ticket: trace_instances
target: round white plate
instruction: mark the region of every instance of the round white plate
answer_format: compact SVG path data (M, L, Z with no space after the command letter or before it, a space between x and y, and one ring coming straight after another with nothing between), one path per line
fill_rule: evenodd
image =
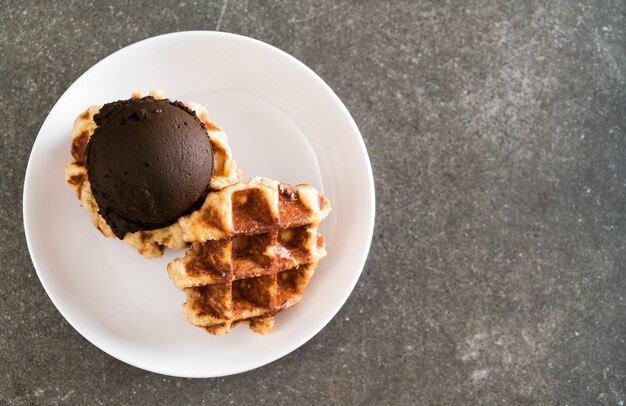
M323 328L339 310L355 286L366 260L373 231L375 208L373 176L365 146L358 129L346 108L330 88L315 73L293 57L265 43L242 36L217 32L181 32L151 38L129 46L109 56L84 73L61 97L44 122L32 149L26 174L23 199L25 233L32 260L44 288L60 312L77 331L99 348L124 362L154 372L181 377L216 377L243 372L269 363L298 348ZM227 335L216 337L188 324L181 313L185 295L173 286L166 273L166 263L185 252L167 251L163 258L147 260L118 240L104 237L91 223L89 213L79 205L73 191L64 181L64 167L70 159L69 148L73 119L90 105L128 98L134 90L160 89L171 99L201 103L206 106L212 119L225 129L235 158L246 179L256 175L274 178L287 183L308 183L324 191L334 208L320 228L327 241L328 257L322 260L299 305L277 314L273 333L264 336L253 333L243 324Z

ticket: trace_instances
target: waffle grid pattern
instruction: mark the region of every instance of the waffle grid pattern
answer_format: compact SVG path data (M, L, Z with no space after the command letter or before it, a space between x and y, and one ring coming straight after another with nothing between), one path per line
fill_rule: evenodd
M324 239L318 232L318 224L330 212L330 204L324 196L308 185L293 186L262 178L254 178L248 182L231 186L210 196L200 210L180 221L185 237L194 242L184 257L172 261L168 266L168 272L175 285L185 292L187 300L183 305L183 312L189 322L213 334L226 334L236 323L247 322L253 331L264 333L271 331L275 314L298 303L309 280L313 274L320 259L326 255Z

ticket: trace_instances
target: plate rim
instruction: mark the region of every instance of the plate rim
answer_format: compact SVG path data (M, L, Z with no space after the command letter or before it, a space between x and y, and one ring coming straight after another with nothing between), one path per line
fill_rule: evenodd
M69 325L91 344L115 359L143 370L162 375L186 378L213 378L234 375L250 371L272 363L282 358L301 347L318 334L337 314L348 300L362 274L370 252L375 224L376 209L375 192L375 185L371 163L363 137L354 119L343 102L326 82L309 67L294 56L275 46L254 38L238 34L218 31L202 30L192 30L167 33L146 38L128 45L106 56L88 68L75 80L71 84L57 100L46 116L39 130L31 148L24 177L22 196L22 209L24 233L30 258L39 280L50 300ZM157 42L168 38L181 37L182 41L187 36L209 36L226 38L250 43L267 51L276 53L294 62L319 84L334 101L336 105L347 119L350 127L358 136L358 145L361 153L365 158L365 163L367 171L367 183L369 187L369 226L365 254L361 256L355 275L348 289L344 291L339 304L333 311L327 313L326 317L301 340L295 344L287 344L283 350L273 353L269 360L264 359L227 372L210 374L204 373L179 373L124 359L114 353L113 349L94 339L76 322L67 317L66 312L50 292L50 287L45 283L40 270L45 268L33 250L33 242L29 231L31 227L27 207L27 193L32 186L33 171L32 166L33 152L43 138L42 131L51 116L71 90L81 82L88 73L100 65L121 53L128 52L148 42Z

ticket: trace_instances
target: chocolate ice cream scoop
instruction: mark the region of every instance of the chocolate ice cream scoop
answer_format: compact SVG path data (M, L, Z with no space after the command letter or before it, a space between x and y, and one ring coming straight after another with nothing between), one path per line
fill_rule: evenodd
M208 190L212 174L213 158L210 140L203 124L192 111L179 102L149 97L114 102L104 105L93 119L98 126L91 137L87 146L86 155L88 178L101 215L118 238L123 238L127 232L157 229L171 224L200 205Z

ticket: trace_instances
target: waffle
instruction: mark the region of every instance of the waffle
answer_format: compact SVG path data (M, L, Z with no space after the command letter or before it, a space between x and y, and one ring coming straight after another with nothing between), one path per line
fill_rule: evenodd
M184 291L186 298L183 308L184 315L191 324L202 327L209 333L219 335L228 333L235 324L242 322L248 323L253 331L263 334L271 331L275 313L297 304L320 259L326 255L324 239L318 232L318 225L331 210L327 198L308 185L293 186L262 178L254 178L248 182L234 185L218 192L210 193L202 207L192 214L180 219L184 238L194 242L183 258L173 260L168 266L168 273L176 287Z
M328 215L331 205L325 196L309 185L290 185L266 178L255 177L246 182L233 185L218 192L208 194L202 206L192 213L179 219L185 242L201 242L245 235L250 235L321 222Z
M93 119L94 115L98 113L102 106L91 106L77 117L74 123L72 133L71 154L73 159L65 168L66 180L75 191L80 204L91 213L94 225L107 237L116 237L100 213L88 180L86 162L86 148L89 140L97 126ZM241 174L236 165L224 131L210 121L206 110L203 106L192 103L184 103L187 107L194 111L198 117L204 124L210 137L213 154L214 167L210 186L211 190L219 190L240 181ZM160 257L163 253L165 247L176 250L185 248L189 245L184 241L181 226L177 223L162 228L128 233L124 236L123 241L137 250L143 256L149 258ZM140 98L150 95L158 99L164 99L164 94L155 90L148 93L134 92L132 98Z

